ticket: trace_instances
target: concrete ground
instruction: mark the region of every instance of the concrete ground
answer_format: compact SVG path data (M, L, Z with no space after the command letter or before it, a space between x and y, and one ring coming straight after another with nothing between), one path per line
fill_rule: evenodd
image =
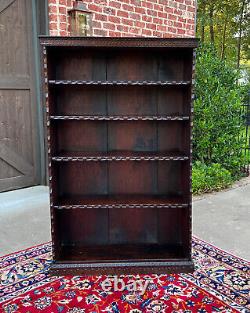
M244 182L228 190L216 193L194 198L193 215L193 231L194 235L238 256L250 260L250 178L246 178ZM0 194L0 255L3 255L36 245L50 240L50 230L49 201L48 188L44 186L38 186L29 188Z

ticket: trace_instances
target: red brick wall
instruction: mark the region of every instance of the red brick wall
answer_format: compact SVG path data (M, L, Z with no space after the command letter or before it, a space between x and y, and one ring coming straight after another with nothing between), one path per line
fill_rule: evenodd
M93 36L135 36L158 37L195 37L195 17L196 11L195 4L195 0L109 0L83 0L89 10L93 13ZM73 6L74 0L48 0L49 4L49 27L51 35L56 35L65 36L69 35L69 20L67 11Z

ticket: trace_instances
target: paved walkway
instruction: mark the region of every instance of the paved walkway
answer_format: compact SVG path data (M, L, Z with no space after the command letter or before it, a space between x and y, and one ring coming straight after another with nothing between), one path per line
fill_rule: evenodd
M193 221L193 231L196 236L236 255L250 260L250 178L247 178L242 186L228 190L205 196L201 199L194 198ZM48 188L44 185L0 194L0 256L38 244L49 241L50 236L49 199L48 192Z
M193 211L193 233L199 237L213 244L218 247L250 261L250 177L242 179L241 183L228 190L206 195L201 199L194 198Z

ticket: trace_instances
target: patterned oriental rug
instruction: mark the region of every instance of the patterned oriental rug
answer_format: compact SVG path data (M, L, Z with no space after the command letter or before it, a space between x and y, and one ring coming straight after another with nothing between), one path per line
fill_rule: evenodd
M146 291L143 295L138 291L134 293L127 290L121 291L104 291L101 287L101 282L108 278L106 276L76 276L52 277L48 276L48 269L51 263L51 244L47 243L12 254L0 258L0 312L18 312L83 313L139 313L143 312L150 313L165 313L169 312L190 313L223 312L227 313L234 312L250 312L249 293L250 284L249 280L250 268L250 263L244 260L227 253L197 238L193 238L193 255L196 269L193 274L165 275L151 275L121 276L125 284L129 279L149 281Z

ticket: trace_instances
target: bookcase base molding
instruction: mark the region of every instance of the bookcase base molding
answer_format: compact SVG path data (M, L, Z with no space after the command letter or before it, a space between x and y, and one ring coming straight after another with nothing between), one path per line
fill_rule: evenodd
M41 37L44 84L44 94L47 116L47 135L53 263L50 270L51 275L124 274L151 274L192 272L194 268L191 256L192 203L191 188L192 107L193 95L194 51L197 45L196 39L192 38L183 39L79 37Z
M51 267L49 271L51 275L61 276L66 275L126 275L149 274L188 273L193 272L194 268L193 262L189 260L177 260L179 261L159 262L137 262L117 263L113 262L105 263L95 263L97 264L90 263L82 264L84 263L63 264L59 262L55 262Z

